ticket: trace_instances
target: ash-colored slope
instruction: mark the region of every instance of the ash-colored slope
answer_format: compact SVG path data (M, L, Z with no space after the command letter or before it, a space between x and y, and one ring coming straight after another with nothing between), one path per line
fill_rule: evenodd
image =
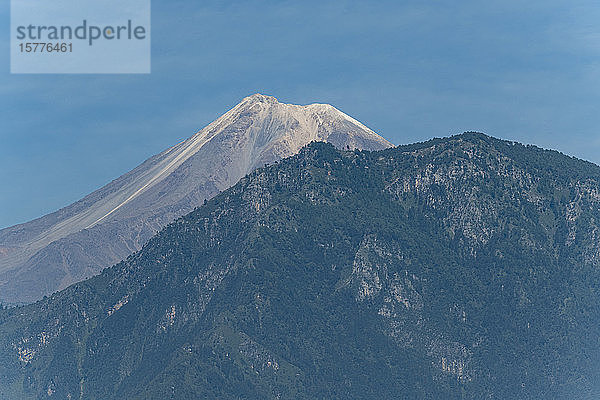
M87 277L120 260L137 250L158 230L172 220L190 211L207 199L236 183L240 178L256 168L294 154L310 141L327 141L340 148L346 147L373 150L391 147L390 143L354 119L327 104L295 105L279 103L274 97L257 94L245 98L232 109L188 139L149 159L136 168L79 201L56 212L27 223L0 230L0 302L25 302L32 301Z

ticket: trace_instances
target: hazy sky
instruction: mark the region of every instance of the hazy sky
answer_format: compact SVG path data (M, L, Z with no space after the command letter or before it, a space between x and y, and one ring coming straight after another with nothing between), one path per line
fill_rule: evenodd
M0 109L0 228L23 222L65 206L136 166L145 159L191 135L248 95L257 92L276 96L283 102L300 103L327 102L346 112L398 145L475 129L497 137L537 144L600 163L600 5L599 1L363 1L266 1L152 0L152 73L148 75L9 75L9 1L0 4L0 22L4 28L0 43Z

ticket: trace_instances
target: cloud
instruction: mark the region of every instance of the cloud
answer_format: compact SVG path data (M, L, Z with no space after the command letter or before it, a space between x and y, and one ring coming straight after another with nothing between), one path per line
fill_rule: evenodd
M600 6L596 2L531 1L443 1L430 3L420 1L336 2L308 1L156 1L152 5L152 75L45 75L10 75L6 63L0 71L0 168L0 179L14 190L0 200L0 222L19 214L22 220L40 214L31 212L57 189L48 183L72 178L74 183L67 189L62 205L89 189L98 187L142 160L189 136L252 92L266 92L290 103L329 102L399 144L452 134L465 130L481 130L496 136L555 148L600 163L597 104L600 104L599 32ZM8 24L8 1L0 5L1 20ZM0 50L8 55L7 37L0 37ZM40 185L34 197L28 188Z

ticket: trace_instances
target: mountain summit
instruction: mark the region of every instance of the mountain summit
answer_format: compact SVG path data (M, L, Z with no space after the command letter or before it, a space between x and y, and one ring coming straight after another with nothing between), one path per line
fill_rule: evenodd
M390 143L359 122L328 104L312 104L304 106L280 103L276 98L258 93L245 98L236 106L188 139L150 158L136 168L82 199L60 210L29 222L0 230L0 302L29 302L95 274L140 249L145 242L166 224L192 210L221 191L231 186L252 170L294 154L311 141L326 141L340 148L378 150L390 147Z

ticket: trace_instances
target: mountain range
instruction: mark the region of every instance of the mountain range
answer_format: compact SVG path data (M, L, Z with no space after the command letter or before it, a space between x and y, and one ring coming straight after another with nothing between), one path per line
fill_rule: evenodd
M297 154L268 166L260 167L191 212L169 224L131 256L94 276L32 304L0 311L0 399L470 399L595 399L600 397L600 167L556 152L467 132L453 137L376 151L344 150L325 143L309 143Z
M60 210L29 222L0 230L0 303L13 304L32 302L74 283L89 277L118 262L137 250L165 225L192 210L221 191L227 189L248 173L259 167L294 154L311 141L326 141L340 148L375 150L391 147L390 143L354 119L327 104L314 104L303 106L279 103L275 97L256 94L245 98L232 109L188 139L150 158L136 168L80 200Z

